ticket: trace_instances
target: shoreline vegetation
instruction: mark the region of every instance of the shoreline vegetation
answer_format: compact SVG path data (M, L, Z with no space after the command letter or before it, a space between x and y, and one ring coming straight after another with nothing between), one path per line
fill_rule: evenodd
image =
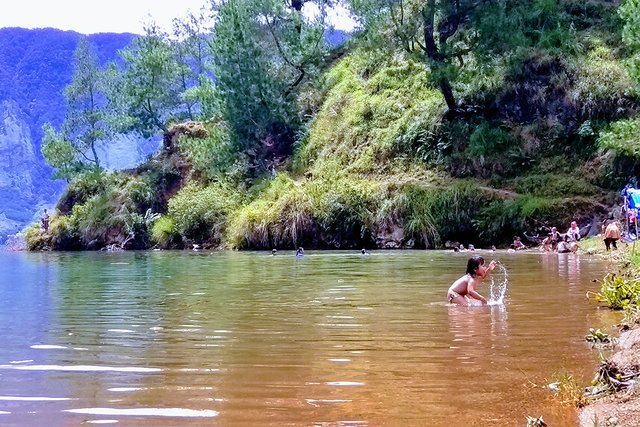
M572 221L597 227L619 204L619 190L640 175L640 151L637 147L640 69L636 65L638 42L634 29L640 6L629 0L620 5L604 1L483 2L474 6L422 3L406 13L374 0L346 3L362 25L342 40L335 41L322 15L308 19L295 6L258 0L226 0L219 4L213 17L204 13L178 23L175 34L165 34L151 23L144 36L135 37L116 62L101 66L89 41L82 38L76 49L72 81L65 91L68 109L63 125L45 124L42 154L60 178L69 182L44 234L37 223L23 231L29 250L90 250L168 248L292 249L299 246L318 249L441 248L451 241L478 247L506 247L516 235L545 233L551 225L563 230ZM130 133L163 139L161 150L133 171L106 172L99 147Z
M600 351L601 360L590 385L584 389L568 376L549 386L555 393L556 397L565 403L574 405L578 408L578 422L581 427L608 426L624 426L637 425L640 421L640 395L637 382L640 377L640 247L636 248L634 242L623 244L618 251L604 252L604 245L600 237L587 239L583 244L587 254L607 256L611 262L611 270L598 282L601 288L594 292L587 292L587 298L606 309L620 311L620 321L610 326L611 330L620 332L617 337L597 329L590 329L584 339L592 344L592 351ZM532 423L537 419L530 418Z

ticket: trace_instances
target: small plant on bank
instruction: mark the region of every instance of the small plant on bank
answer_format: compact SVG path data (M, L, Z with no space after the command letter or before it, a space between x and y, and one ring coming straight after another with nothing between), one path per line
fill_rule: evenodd
M546 427L548 424L544 421L542 416L538 417L527 416L527 422L526 426L529 427Z
M567 373L563 373L556 377L552 383L554 387L549 386L549 388L553 390L555 398L563 405L571 406L580 408L585 406L588 400L584 393L584 389L573 376Z
M599 293L592 294L595 301L599 303L601 302L605 303L612 309L618 310L627 308L631 305L636 305L640 296L640 284L639 279L631 279L615 274L609 274L604 279Z
M590 328L589 333L585 335L585 340L595 345L600 344L612 344L612 339L610 335L600 330L601 329Z

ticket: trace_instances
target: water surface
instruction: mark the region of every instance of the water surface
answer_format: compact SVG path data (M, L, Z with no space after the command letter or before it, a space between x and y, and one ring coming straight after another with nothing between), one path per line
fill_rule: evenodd
M576 426L574 410L559 405L543 387L555 376L568 371L580 380L591 377L598 357L583 341L588 328L610 324L609 311L599 310L585 299L585 292L597 288L591 280L602 277L608 265L602 259L563 254L483 253L488 259L497 258L508 270L510 283L505 306L457 308L444 303L449 284L465 272L467 254L426 251L375 252L368 256L347 252L309 252L302 260L282 251L276 257L260 252L0 253L0 425L23 426L101 424L124 426L361 426L486 426L525 425L526 415L542 416L552 426ZM496 281L504 279L497 269ZM486 283L479 290L486 295Z

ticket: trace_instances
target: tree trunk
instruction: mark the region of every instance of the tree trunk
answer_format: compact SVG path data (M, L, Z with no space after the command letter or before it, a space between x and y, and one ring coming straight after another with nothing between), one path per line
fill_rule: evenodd
M457 108L457 104L453 92L450 82L445 77L441 77L439 84L440 90L443 95L449 111L455 111Z
M436 30L434 24L436 8L434 0L428 0L422 12L425 53L431 64L432 70L439 74L439 69L446 64L446 59L443 58L436 43L434 35ZM455 111L457 106L451 85L448 79L443 76L439 76L437 80L441 92L450 111Z

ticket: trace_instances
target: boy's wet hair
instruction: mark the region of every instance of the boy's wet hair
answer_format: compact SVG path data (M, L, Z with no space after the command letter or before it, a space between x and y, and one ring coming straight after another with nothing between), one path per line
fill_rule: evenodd
M481 256L477 256L477 255L470 258L469 258L467 266L466 274L468 274L472 276L474 276L479 266L484 265L485 262L483 257Z

